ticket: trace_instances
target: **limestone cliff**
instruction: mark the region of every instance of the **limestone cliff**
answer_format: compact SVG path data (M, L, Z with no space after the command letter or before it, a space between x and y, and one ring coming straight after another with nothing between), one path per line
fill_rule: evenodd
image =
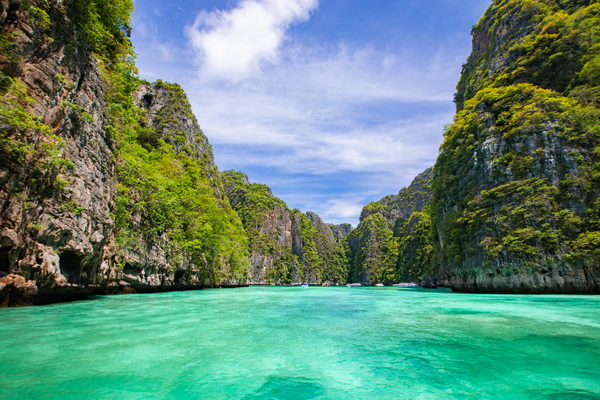
M120 278L136 290L156 290L162 288L188 288L245 284L247 271L246 242L241 223L226 198L220 176L213 160L212 149L197 123L185 94L179 86L160 81L154 84L142 83L133 95L133 108L138 118L135 135L127 141L123 140L116 153L120 159L117 168L117 191L115 213L115 249L114 262L121 270Z
M109 243L114 221L111 215L115 197L115 164L112 156L115 144L106 130L104 85L98 61L82 46L76 46L80 38L63 6L53 5L45 9L35 8L36 1L26 8L21 1L1 0L0 5L0 22L2 26L0 68L2 107L0 116L1 138L0 200L1 204L0 270L4 277L1 286L0 303L18 304L31 302L33 297L58 294L68 291L73 296L84 296L92 290L88 284L98 284L97 276L102 276L103 248ZM15 287L22 288L23 300L19 295ZM15 296L7 297L10 290Z
M431 187L432 169L430 168L417 176L409 186L401 189L397 195L385 196L382 200L370 203L363 208L359 225L348 237L351 254L351 269L350 280L366 284L387 283L403 280L420 280L422 274L430 272L431 258L430 218L426 208L431 200Z
M397 222L408 219L413 212L420 212L431 202L431 181L433 172L431 167L416 176L413 180L410 185L400 190L398 194L386 196L380 200L367 204L361 212L360 221L364 220L373 214L378 213L382 215L393 230Z
M338 244L342 241L349 235L353 228L351 224L347 223L343 223L341 224L331 224L329 225L335 239Z
M435 268L441 283L459 291L513 293L600 293L600 201L600 182L598 178L598 152L600 117L598 103L600 67L599 30L600 3L587 1L540 1L496 0L473 30L473 51L464 67L456 96L457 114L453 125L448 128L435 168L434 182Z
M116 2L67 0L61 2L0 0L0 97L0 305L15 305L49 302L84 297L91 293L197 287L244 283L246 270L245 241L240 221L229 206L206 139L200 130L181 89L165 83L143 84L135 75L131 45L127 37L132 1L120 0Z
M326 281L344 283L347 275L342 239L348 227L336 227L326 224L315 214L311 212L304 214L297 210L290 210L282 200L274 196L268 186L249 182L247 176L240 172L230 170L223 173L226 193L232 206L241 218L248 236L251 255L252 270L249 281L254 284L280 283L285 284L298 284L304 282L319 284Z

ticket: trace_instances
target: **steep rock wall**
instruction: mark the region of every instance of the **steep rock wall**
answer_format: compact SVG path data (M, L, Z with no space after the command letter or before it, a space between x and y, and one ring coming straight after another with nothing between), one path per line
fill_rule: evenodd
M431 187L432 169L430 168L416 176L410 185L400 190L398 194L386 196L381 200L366 205L361 212L361 220L358 226L348 237L351 254L351 269L350 280L365 284L388 283L407 280L419 281L422 274L430 272L432 246L431 242L429 213L424 211L431 201Z
M132 50L127 35L131 2L110 3L106 0L53 2L32 0L28 2L0 0L0 48L0 184L0 305L25 305L83 298L91 293L106 293L182 289L245 284L249 265L241 222L229 205L207 140L201 131L181 87L163 82L152 84L140 82L131 61Z
M600 13L600 4L586 1L506 1L494 1L473 32L473 52L463 70L456 97L458 111L453 125L448 128L435 168L434 182L435 267L440 283L459 291L516 293L599 293L600 261L599 205L600 185L597 177L600 116L598 106L599 39L597 27Z
M3 0L0 4L0 20L4 53L0 59L3 107L2 114L0 186L1 219L0 234L0 272L10 277L1 286L0 304L29 304L33 297L60 295L59 286L76 297L85 295L91 291L91 284L98 284L105 272L100 269L104 247L110 240L113 222L110 212L114 204L115 188L113 150L114 143L106 131L104 85L97 60L82 46L78 46L80 38L70 22L64 8L57 4L49 6L46 16L54 22L45 28L21 2ZM27 280L28 291L20 293L10 282Z
M290 210L284 202L273 195L268 186L249 182L245 174L235 171L225 171L223 175L225 183L225 190L231 204L242 220L249 240L252 267L249 282L253 284L279 283L284 284L298 284L305 282L312 284L320 284L327 281L331 282L344 283L347 275L347 266L343 244L344 233L348 231L348 226L337 227L335 236L333 226L326 224L315 214L311 212L304 214L297 210Z

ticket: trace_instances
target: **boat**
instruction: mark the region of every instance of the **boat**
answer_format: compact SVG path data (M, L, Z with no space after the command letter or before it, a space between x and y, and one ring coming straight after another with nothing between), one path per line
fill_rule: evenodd
M309 284L307 283L303 283L301 286L304 288L308 288L309 286Z
M381 283L378 283L374 285L377 287L382 287L385 285Z
M412 283L400 283L394 284L391 286L396 287L410 288L414 288L419 287L419 285L411 282Z
M347 287L358 287L363 286L359 283L350 283L352 284L347 284Z

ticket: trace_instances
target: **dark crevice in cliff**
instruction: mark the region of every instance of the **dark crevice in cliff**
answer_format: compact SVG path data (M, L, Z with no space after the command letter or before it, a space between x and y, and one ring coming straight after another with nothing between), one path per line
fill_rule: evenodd
M154 84L143 83L136 75L127 25L133 5L131 1L113 2L107 0L54 2L43 0L0 0L0 125L0 274L0 306L37 304L81 298L92 292L96 294L141 291L159 291L212 286L239 286L245 283L249 263L241 223L226 199L208 141L200 129L184 92L179 86L160 81Z
M132 264L126 262L123 268L123 273L129 275L135 275L139 274L140 270L139 268L135 268Z
M144 95L143 95L141 100L141 104L144 109L149 109L153 102L153 96L150 94L146 94Z
M11 248L9 247L3 247L1 248L0 249L0 276L6 275L6 274L10 273L10 252Z
M83 260L83 256L75 252L71 251L66 251L60 254L60 268L62 273L67 279L68 283L75 284L80 282Z

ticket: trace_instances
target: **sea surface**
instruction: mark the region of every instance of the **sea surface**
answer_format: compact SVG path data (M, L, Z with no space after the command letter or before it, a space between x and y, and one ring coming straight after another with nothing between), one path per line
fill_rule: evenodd
M600 399L600 296L551 296L479 295L396 288L251 287L142 295L103 296L87 301L26 308L0 309L0 399L368 399Z

